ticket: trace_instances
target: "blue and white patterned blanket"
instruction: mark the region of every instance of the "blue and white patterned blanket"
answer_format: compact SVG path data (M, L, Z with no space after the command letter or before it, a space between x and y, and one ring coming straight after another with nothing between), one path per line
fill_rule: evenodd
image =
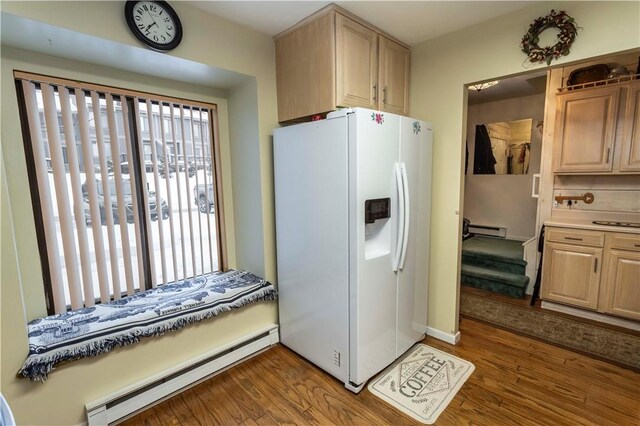
M55 365L66 361L95 356L138 341L143 337L161 335L168 331L177 330L187 325L259 300L275 300L278 294L272 284L246 271L229 270L162 286L111 302L34 320L28 324L29 354L18 374L33 380L44 381Z

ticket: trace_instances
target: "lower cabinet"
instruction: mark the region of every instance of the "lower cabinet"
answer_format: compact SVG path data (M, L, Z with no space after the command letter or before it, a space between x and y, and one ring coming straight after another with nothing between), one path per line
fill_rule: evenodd
M549 227L546 231L541 294L542 299L640 321L640 235L564 228Z
M607 268L601 288L599 310L605 313L640 320L640 238L633 239L627 236L621 236L621 234L614 234L607 242ZM628 242L626 246L615 245L622 240Z
M598 305L598 296L601 272L603 248L590 247L551 242L546 243L543 259L544 281L542 289L542 298L589 309L596 310Z

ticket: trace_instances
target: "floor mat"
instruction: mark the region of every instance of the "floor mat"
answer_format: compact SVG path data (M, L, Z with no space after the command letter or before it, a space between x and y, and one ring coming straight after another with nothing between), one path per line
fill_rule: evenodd
M460 315L478 320L557 345L572 350L612 362L639 371L640 367L640 337L631 333L624 333L610 328L605 325L601 326L572 319L551 311L535 310L527 306L517 306L467 292L461 290L460 297Z
M370 392L415 419L426 424L433 424L474 370L474 364L423 344L418 344L376 378L369 383L368 388Z

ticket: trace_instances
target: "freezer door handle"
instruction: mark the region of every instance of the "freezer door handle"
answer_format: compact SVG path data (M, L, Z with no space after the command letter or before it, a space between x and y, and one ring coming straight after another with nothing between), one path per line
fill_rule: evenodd
M400 167L402 176L404 196L403 199L404 203L403 208L404 217L403 226L403 241L400 261L399 264L399 269L402 270L404 266L408 245L409 236L410 220L410 206L409 185L408 181L406 168L406 164L403 162Z
M394 168L397 191L398 199L398 207L399 211L398 216L398 220L397 241L393 259L393 271L396 272L399 265L402 247L402 240L404 233L405 221L404 202L404 193L402 181L401 167L399 163L394 163Z

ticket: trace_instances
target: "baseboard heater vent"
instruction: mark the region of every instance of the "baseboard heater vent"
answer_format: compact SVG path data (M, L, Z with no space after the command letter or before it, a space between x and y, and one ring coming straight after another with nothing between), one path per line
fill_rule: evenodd
M470 224L469 227L469 232L477 235L481 235L494 237L501 238L506 238L507 232L506 227L499 227L482 225L478 225Z
M98 400L86 404L87 420L89 426L98 425L109 425L120 421L144 408L152 405L240 362L279 342L278 328L275 324L267 328L251 334L230 343L154 376L132 385Z

